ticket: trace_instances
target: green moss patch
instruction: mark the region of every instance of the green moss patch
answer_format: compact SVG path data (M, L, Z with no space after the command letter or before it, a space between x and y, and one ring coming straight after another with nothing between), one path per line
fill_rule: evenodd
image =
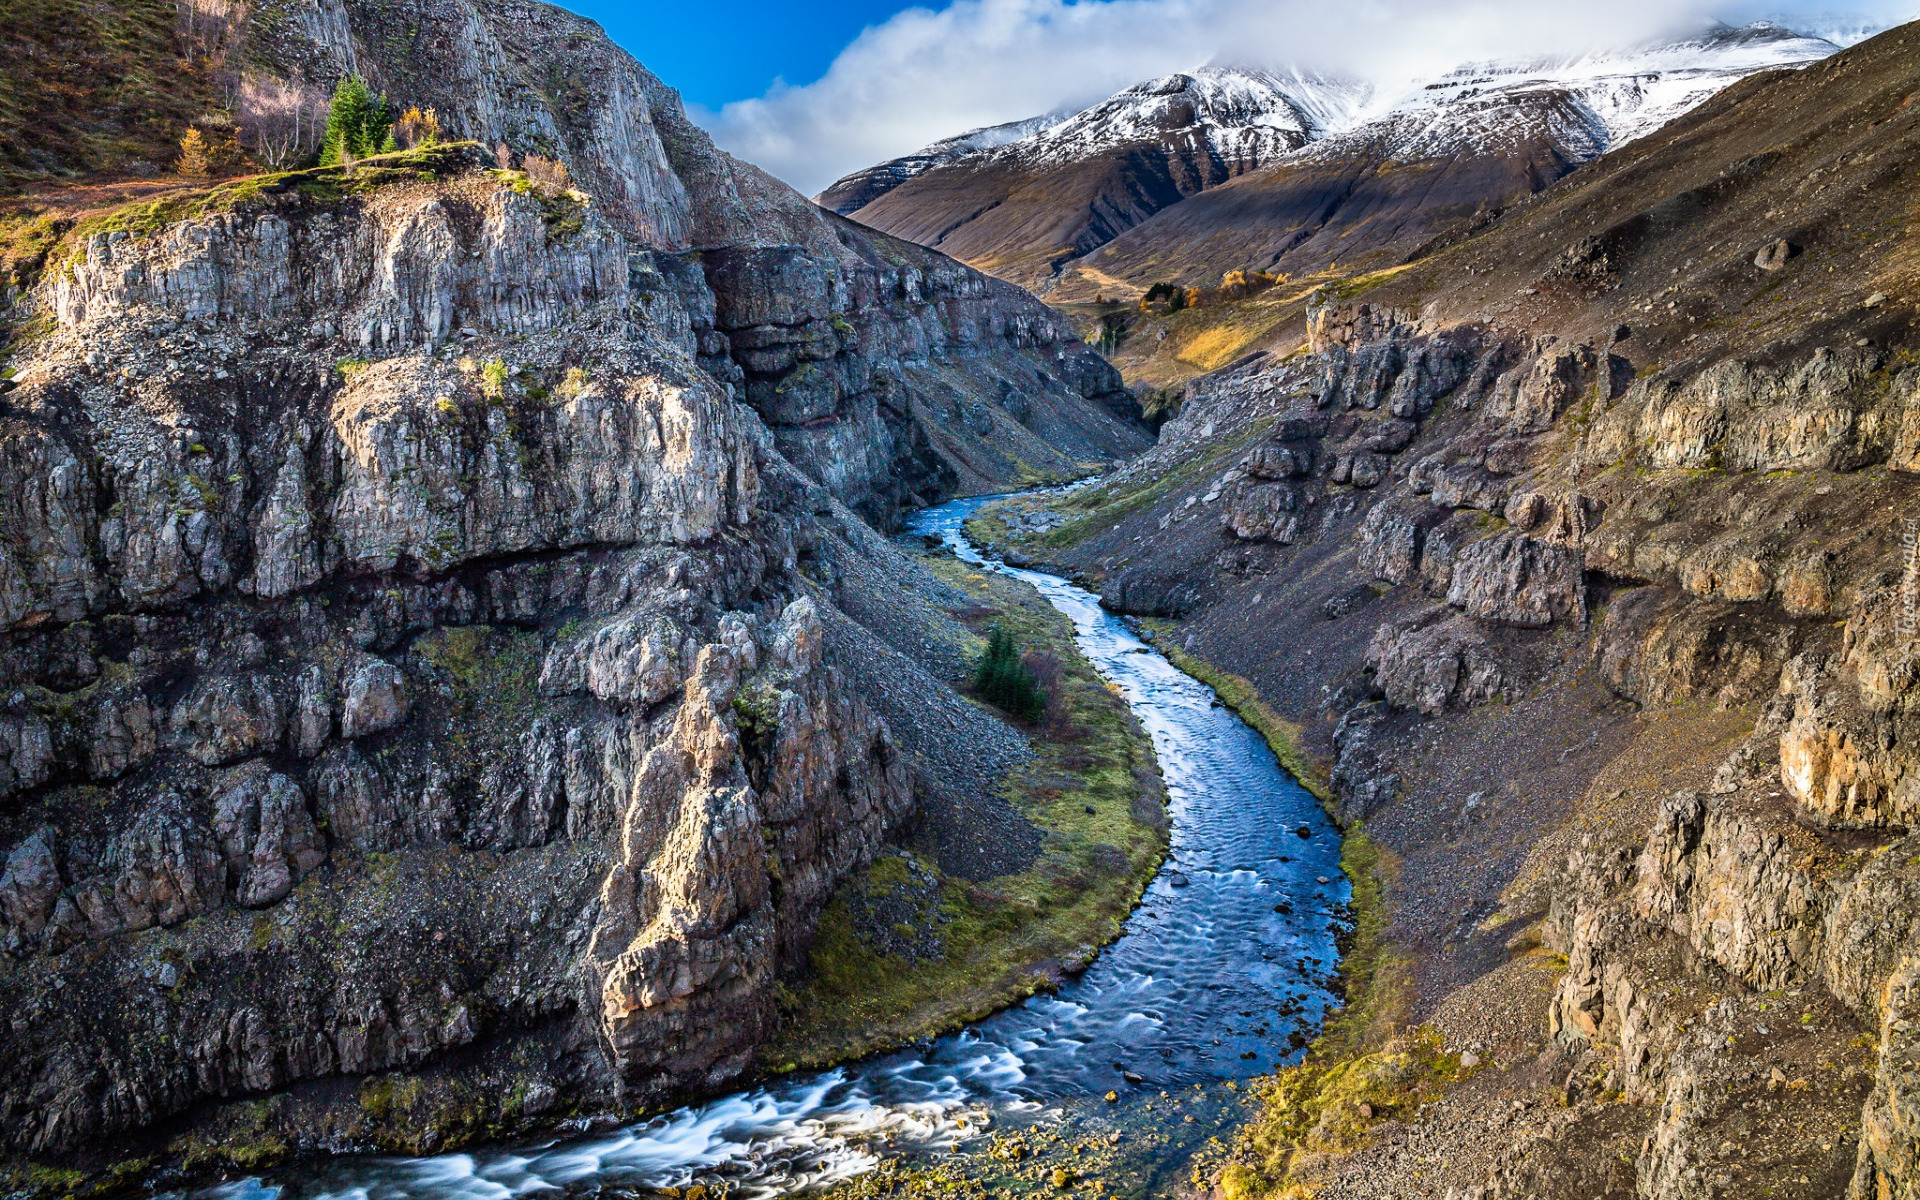
M1056 983L1115 937L1166 853L1164 801L1150 742L1120 698L1073 646L1072 626L1024 584L944 559L930 559L931 569L970 596L966 614L983 632L997 622L1038 662L1049 701L1046 715L1030 727L1036 756L1002 784L1005 797L1046 835L1039 857L1023 872L976 882L944 875L928 860L887 855L846 884L822 914L807 980L786 998L784 1030L762 1054L763 1064L778 1070L824 1065L955 1029Z

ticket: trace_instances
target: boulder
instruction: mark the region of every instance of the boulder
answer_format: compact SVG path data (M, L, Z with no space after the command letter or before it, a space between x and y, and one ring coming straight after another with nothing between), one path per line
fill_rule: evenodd
M285 722L284 707L273 678L263 673L244 676L217 675L201 677L172 711L169 721L172 740L196 761L212 767L278 749Z
M1391 706L1436 714L1451 708L1464 708L1501 697L1505 683L1500 665L1483 637L1468 620L1437 605L1413 617L1380 626L1366 650L1366 665Z
M1584 565L1578 552L1567 546L1552 544L1508 530L1459 550L1455 560L1446 602L1478 618L1531 627L1545 627L1557 619L1585 619Z
M264 907L283 899L294 885L325 861L326 854L307 807L305 794L290 777L260 766L244 769L217 794L214 804L214 829L227 865L228 881L237 904L250 908Z
M341 735L348 739L356 739L391 729L406 719L409 707L403 674L396 665L375 656L365 655L355 662L346 673L340 721Z
M1785 238L1777 238L1760 247L1753 260L1754 265L1762 271L1776 272L1784 269L1788 263L1797 253L1797 248Z

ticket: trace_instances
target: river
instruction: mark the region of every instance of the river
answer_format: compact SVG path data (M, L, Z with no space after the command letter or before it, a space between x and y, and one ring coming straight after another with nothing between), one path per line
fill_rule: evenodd
M849 1180L894 1157L952 1162L1008 1128L1090 1130L1132 1152L1112 1166L1111 1194L1157 1195L1210 1137L1226 1137L1244 1112L1231 1085L1291 1059L1334 1001L1335 922L1348 897L1335 829L1310 794L1284 771L1259 735L1099 605L1097 597L1061 578L985 560L967 540L962 523L987 500L973 497L924 510L908 520L909 535L938 538L964 560L1027 581L1073 623L1080 650L1120 691L1151 737L1168 787L1172 823L1170 855L1118 939L1077 979L954 1034L822 1073L780 1080L617 1128L581 1130L533 1144L417 1158L348 1155L203 1190L203 1200L502 1200L536 1191L621 1192L692 1186L756 1200Z

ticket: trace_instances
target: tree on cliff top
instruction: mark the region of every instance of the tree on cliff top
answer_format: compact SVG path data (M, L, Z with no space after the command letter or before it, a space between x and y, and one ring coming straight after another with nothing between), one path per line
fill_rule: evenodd
M357 159L396 149L392 133L394 119L392 109L384 97L375 96L360 77L352 76L341 80L334 91L329 110L320 161L322 166L346 165Z
M190 126L179 142L180 153L176 162L177 173L184 177L201 178L209 174L211 166L206 139L198 128Z

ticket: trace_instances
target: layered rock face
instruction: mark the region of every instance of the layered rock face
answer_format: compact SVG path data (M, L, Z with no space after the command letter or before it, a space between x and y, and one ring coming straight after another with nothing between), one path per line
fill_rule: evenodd
M0 729L0 991L14 1018L0 1033L0 1138L12 1153L89 1160L133 1146L158 1125L225 1120L221 1101L276 1096L251 1134L300 1145L374 1141L414 1148L565 1107L642 1102L737 1076L773 1023L776 983L800 967L826 897L931 795L986 768L955 758L968 743L1019 754L1019 737L949 692L923 660L953 597L875 537L905 503L1076 472L1141 442L1113 372L1032 300L931 253L855 229L710 147L667 90L584 22L544 6L439 4L401 17L378 6L263 7L228 39L235 69L322 84L357 69L404 102L435 105L448 131L564 159L582 190L541 183L461 144L347 174L297 176L155 231L92 235L27 298L53 329L14 361L0 428L0 611L7 701ZM867 643L891 663L884 696L843 655ZM840 604L887 617L864 631ZM405 1088L359 1081L404 1071Z
M8 716L3 988L21 1019L5 1033L7 1141L16 1150L57 1154L212 1100L422 1062L504 1032L557 1023L569 1050L543 1084L644 1094L734 1072L770 1020L773 979L797 961L824 896L913 806L913 781L886 724L846 688L822 647L822 617L794 570L830 501L780 457L763 426L697 366L686 312L654 292L649 256L595 216L556 236L536 199L479 173L389 187L347 204L289 201L136 239L102 235L52 291L61 325L8 396Z

